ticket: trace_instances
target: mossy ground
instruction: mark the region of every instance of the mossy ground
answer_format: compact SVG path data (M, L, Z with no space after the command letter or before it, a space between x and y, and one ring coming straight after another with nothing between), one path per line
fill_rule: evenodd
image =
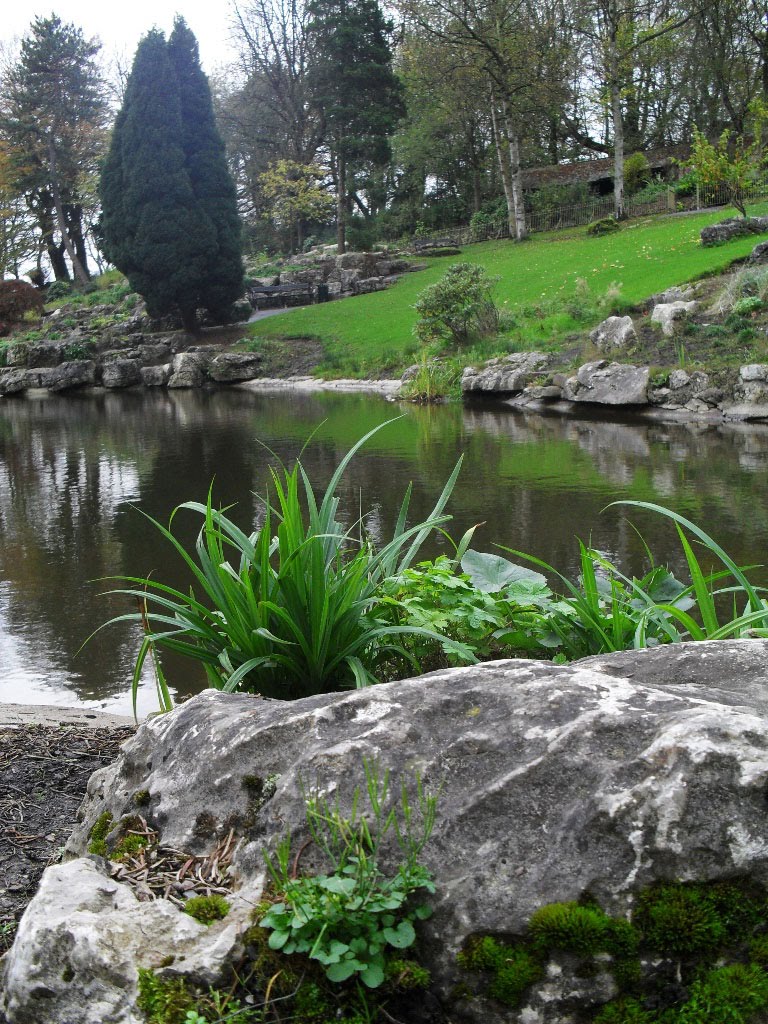
M757 1024L768 1010L768 939L768 904L766 891L746 880L710 883L663 883L639 893L630 921L611 917L592 901L546 905L532 916L527 934L513 941L490 935L477 935L459 956L459 964L477 980L476 990L512 1008L521 1007L530 988L545 975L548 962L554 957L582 977L603 969L612 973L619 995L608 1003L585 1009L583 1020L592 1024Z

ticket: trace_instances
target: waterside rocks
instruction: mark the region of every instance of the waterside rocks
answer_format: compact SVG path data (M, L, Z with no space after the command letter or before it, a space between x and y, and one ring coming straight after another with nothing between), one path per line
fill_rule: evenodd
M599 360L582 365L575 376L567 379L562 389L563 397L570 401L614 406L627 405L644 405L648 397L649 368Z
M765 811L768 753L768 640L679 645L593 658L565 667L530 661L506 661L448 671L340 695L324 695L289 703L207 691L164 716L150 720L125 746L117 763L95 773L63 866L49 868L6 960L4 1007L9 1024L136 1023L136 962L169 976L186 973L216 981L217 951L237 944L225 931L245 927L239 909L204 933L164 900L138 903L126 887L108 878L104 860L85 857L90 831L104 810L119 818L135 814L137 794L144 793L142 811L164 845L191 854L209 852L231 828L241 840L233 864L233 887L253 900L264 877L262 851L290 832L298 851L307 838L302 785L316 786L345 811L363 777L362 758L375 758L399 780L418 770L429 789L441 788L436 829L423 857L436 877L435 915L421 925L421 957L433 973L434 990L449 1012L472 1024L566 1024L612 996L616 988L607 973L570 987L568 976L554 971L529 989L515 1011L484 997L481 982L460 969L455 956L473 934L522 935L534 911L551 902L577 900L588 893L613 915L628 916L637 892L658 880L711 880L741 877L768 884L768 824ZM170 964L164 943L176 935L197 952ZM301 857L308 874L323 867L311 845ZM475 986L476 999L457 998L455 986ZM141 941L117 941L139 930Z
M501 393L512 393L522 391L531 380L551 365L551 356L540 352L529 352L512 354L505 357L490 360L480 368L468 367L464 370L461 382L462 393L482 392Z

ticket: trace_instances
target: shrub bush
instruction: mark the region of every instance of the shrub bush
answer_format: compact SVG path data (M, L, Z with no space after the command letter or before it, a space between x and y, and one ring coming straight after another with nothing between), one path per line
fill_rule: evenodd
M619 231L621 226L619 222L612 217L606 217L592 223L587 228L587 234L591 236L601 236Z
M499 313L492 296L492 290L498 279L490 277L482 266L468 263L457 263L450 267L442 279L421 292L414 307L419 315L413 331L422 342L443 341L463 346L475 339L493 335L499 331Z
M70 282L62 280L52 282L47 288L46 293L46 300L52 302L72 295L72 286Z
M643 153L637 152L626 158L624 166L624 176L626 189L629 194L633 195L649 183L651 173L649 164L647 159Z
M35 312L41 315L44 307L44 298L43 293L27 282L19 280L9 280L0 282L0 320L10 324L23 322L26 313Z

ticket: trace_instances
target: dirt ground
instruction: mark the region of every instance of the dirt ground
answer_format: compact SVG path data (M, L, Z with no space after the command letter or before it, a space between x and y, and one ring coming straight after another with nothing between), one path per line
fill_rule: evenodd
M0 956L11 946L19 919L36 890L44 868L57 861L74 825L77 810L84 795L89 777L97 769L113 761L117 755L120 744L135 731L131 728L97 728L68 725L53 727L36 725L0 728Z

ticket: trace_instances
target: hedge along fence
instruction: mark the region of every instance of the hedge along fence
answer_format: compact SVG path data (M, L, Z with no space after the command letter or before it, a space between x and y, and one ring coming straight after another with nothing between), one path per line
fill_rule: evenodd
M687 211L715 208L729 205L728 189L724 186L701 188L690 195L679 196L672 187L651 199L639 200L629 197L625 200L625 209L629 219ZM526 210L526 222L530 233L544 232L583 226L599 219L612 216L614 211L614 200L612 194L585 203L554 207L543 210ZM460 245L509 237L508 223L504 222L481 227L467 225L419 234L418 242L450 240ZM744 191L746 202L752 202L768 197L768 178L747 187Z

